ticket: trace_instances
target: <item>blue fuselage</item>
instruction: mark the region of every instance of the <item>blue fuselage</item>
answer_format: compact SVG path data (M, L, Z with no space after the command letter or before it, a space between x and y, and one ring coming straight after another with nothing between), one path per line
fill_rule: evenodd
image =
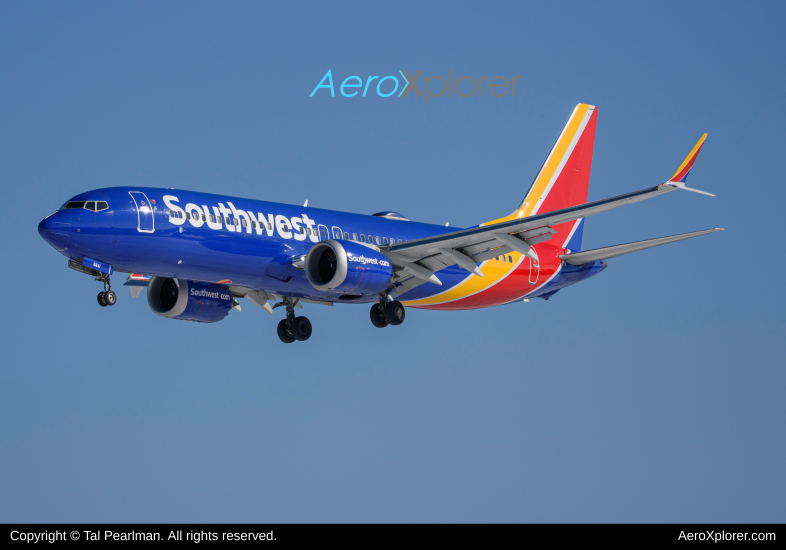
M447 229L443 226L393 219L173 189L116 187L94 190L76 196L40 223L39 232L46 241L68 258L76 260L87 257L112 266L118 271L207 282L232 281L225 283L288 296L318 299L336 299L330 292L318 292L308 281L304 272L293 266L293 261L306 254L314 243L324 239L370 240L379 245L443 234ZM446 284L466 278L466 274L456 266L442 271L440 276ZM84 200L88 206L94 201L104 201L108 207L99 211L78 206ZM426 284L409 294L426 295L439 289L435 285ZM375 301L375 296L356 301Z

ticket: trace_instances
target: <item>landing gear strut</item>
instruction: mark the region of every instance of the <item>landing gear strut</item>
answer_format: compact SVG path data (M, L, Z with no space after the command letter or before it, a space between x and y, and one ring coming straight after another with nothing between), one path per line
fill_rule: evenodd
M405 319L405 308L401 303L395 300L391 300L387 292L380 295L380 302L372 305L370 312L371 323L378 328L383 328L389 325L401 325Z
M101 307L111 306L116 304L117 300L117 296L111 289L111 285L109 275L101 273L96 279L102 281L104 286L104 291L100 292L97 297L97 301Z
M279 322L277 329L278 336L283 343L291 343L296 340L301 341L305 341L309 339L312 333L312 326L307 317L295 317L294 308L298 299L285 298L283 304L287 310L287 316Z

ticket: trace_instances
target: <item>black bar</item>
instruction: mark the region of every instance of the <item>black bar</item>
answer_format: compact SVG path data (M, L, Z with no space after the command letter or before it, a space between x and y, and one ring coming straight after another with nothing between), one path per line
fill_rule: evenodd
M783 540L784 526L779 524L505 524L238 524L2 524L5 540L13 544L59 543L63 544L152 543L161 548L163 541L172 544L249 543L253 544L360 543L374 545L381 542L403 545L436 543L442 545L454 543L488 545L510 541L520 544L535 541L555 543L632 543L639 540L649 543L706 543L727 542L731 544L743 542L774 545Z

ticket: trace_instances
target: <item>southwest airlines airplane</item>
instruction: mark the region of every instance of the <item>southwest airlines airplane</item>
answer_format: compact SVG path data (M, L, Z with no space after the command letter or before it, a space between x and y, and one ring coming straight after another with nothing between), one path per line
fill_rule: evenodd
M114 271L131 273L125 283L135 298L147 286L147 301L154 313L167 318L211 323L225 318L231 309L241 310L237 298L244 298L269 312L283 306L286 315L277 328L281 342L306 341L313 331L309 319L294 312L305 304L370 303L371 324L379 328L404 322L406 307L445 310L475 309L540 298L547 300L561 289L601 273L608 258L718 231L713 229L590 250L580 248L585 217L681 189L711 195L685 186L686 178L706 138L704 134L670 180L657 186L587 204L598 108L583 103L576 107L520 206L511 215L465 229L414 222L395 212L383 212L369 216L298 206L164 188L122 187L98 189L75 196L38 224L40 236L67 258L69 267L104 283L97 303L111 307L118 300L109 280Z

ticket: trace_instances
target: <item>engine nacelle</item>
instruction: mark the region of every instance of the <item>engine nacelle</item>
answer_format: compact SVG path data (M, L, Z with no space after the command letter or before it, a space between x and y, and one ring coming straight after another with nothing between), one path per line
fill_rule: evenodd
M147 291L148 304L153 312L163 317L207 323L219 321L228 315L232 305L232 294L228 286L224 285L199 283L183 279L175 279L155 276L150 279Z
M311 285L316 289L322 291L335 291L347 294L377 294L386 288L393 274L391 263L387 257L373 249L355 242L343 240L326 240L315 244L308 252L305 263L306 274Z

